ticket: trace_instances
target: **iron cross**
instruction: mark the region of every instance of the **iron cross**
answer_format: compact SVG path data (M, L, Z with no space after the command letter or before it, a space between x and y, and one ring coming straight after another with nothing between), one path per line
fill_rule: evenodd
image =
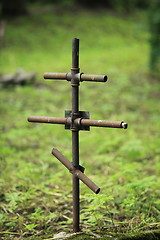
M126 129L128 125L124 122L99 120L93 120L89 119L89 112L83 111L79 111L79 88L80 82L86 81L97 82L107 82L107 75L99 75L85 74L80 72L79 65L79 39L73 37L72 42L72 67L70 72L66 73L44 73L44 78L47 79L65 80L70 81L72 89L72 111L65 111L65 118L51 117L29 116L28 119L29 122L34 122L56 124L61 124L65 125L65 129L70 129L72 133L72 163L65 158L57 149L52 149L52 154L72 173L73 201L73 231L76 232L80 231L80 206L79 202L80 200L79 196L80 192L79 185L79 179L87 185L93 192L97 194L100 192L100 188L87 177L84 173L84 168L79 165L79 130L90 130L90 126L96 127L100 127L121 128Z

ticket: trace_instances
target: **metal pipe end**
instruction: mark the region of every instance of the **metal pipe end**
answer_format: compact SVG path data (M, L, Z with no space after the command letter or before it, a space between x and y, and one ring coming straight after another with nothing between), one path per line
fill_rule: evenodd
M47 73L44 73L43 76L44 79L47 79Z
M108 79L107 75L105 75L104 77L104 81L105 83Z
M98 188L95 192L97 195L100 191L100 188Z
M121 126L123 127L121 128L127 129L128 128L128 124L124 122L122 122Z
M78 38L72 38L72 41L76 41L80 39Z
M33 120L35 116L28 116L27 120L29 121L27 122L34 122L34 120Z
M55 149L54 147L51 152L51 154L55 156L55 151L57 151L56 147Z

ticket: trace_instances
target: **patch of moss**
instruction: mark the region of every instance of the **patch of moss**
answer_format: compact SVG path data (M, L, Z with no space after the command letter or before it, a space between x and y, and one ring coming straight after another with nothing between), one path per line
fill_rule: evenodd
M159 240L160 238L160 230L156 230L158 231L151 231L136 233L118 234L114 234L114 237L113 234L111 238L111 236L107 236L106 237L107 233L98 233L99 236L101 236L100 238L89 234L85 234L85 233L80 234L67 238L67 240L88 240L93 239L110 240Z
M95 236L95 237L92 235L81 233L83 234L80 234L67 238L67 240L91 240L95 239L108 240L112 240L112 238L110 237L105 236L103 237L104 236L100 237L100 238Z
M156 231L151 231L136 233L136 234L134 233L130 234L126 234L116 239L119 240L159 240L160 238L160 231L158 230Z

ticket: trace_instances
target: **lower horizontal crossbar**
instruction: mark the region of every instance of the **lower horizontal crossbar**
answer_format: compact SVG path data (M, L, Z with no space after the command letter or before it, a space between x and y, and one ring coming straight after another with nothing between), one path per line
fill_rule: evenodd
M74 124L78 127L85 126L102 127L117 128L122 128L126 129L128 126L128 124L123 122L124 121L115 121L97 120L85 119L81 118L77 118L74 120ZM30 122L44 123L59 124L64 124L71 125L71 121L72 122L70 117L66 118L50 117L31 116L30 116L28 118L29 123Z
M85 184L95 193L98 194L100 192L100 188L94 183L82 172L78 169L73 166L71 162L64 157L57 149L53 149L52 152L52 153L66 168L73 174L74 174Z

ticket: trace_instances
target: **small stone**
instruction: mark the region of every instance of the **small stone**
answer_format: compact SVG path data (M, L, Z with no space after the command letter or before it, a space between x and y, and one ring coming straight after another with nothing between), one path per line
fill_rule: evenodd
M61 232L59 233L54 235L53 238L54 239L63 239L68 237L72 234L69 234L65 232Z

